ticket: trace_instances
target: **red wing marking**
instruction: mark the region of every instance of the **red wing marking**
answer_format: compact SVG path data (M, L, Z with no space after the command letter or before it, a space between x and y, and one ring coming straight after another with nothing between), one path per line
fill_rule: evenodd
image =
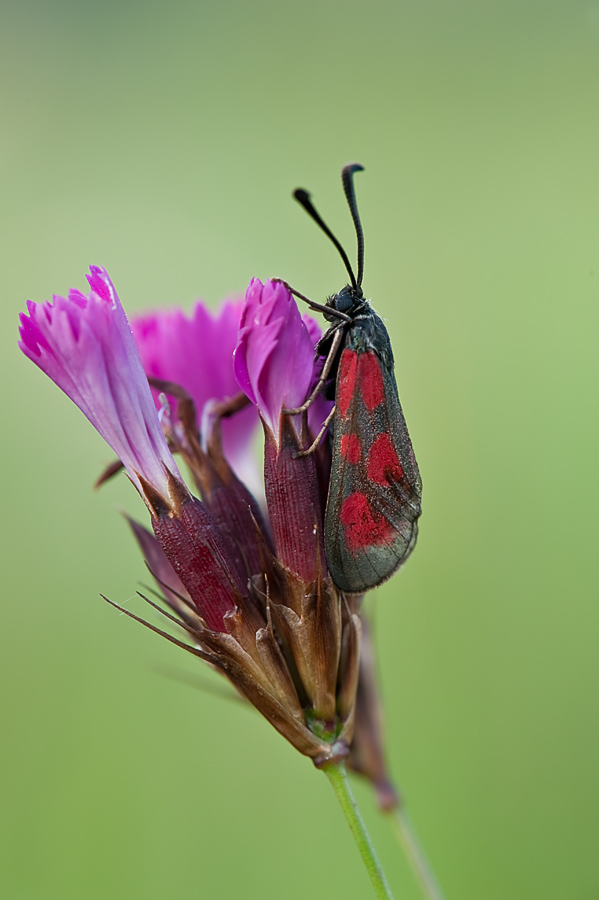
M336 413L342 416L346 416L352 399L354 394L355 388L357 369L357 354L351 350L345 349L342 353L340 363L340 370L338 380L338 388L336 400Z
M384 401L384 387L380 363L376 355L372 352L360 354L359 363L359 383L365 405L369 411L372 411Z
M389 483L401 480L403 476L403 470L390 437L387 433L381 433L376 438L373 443L368 455L367 475L369 480L383 486L388 486Z
M346 498L341 506L340 520L344 528L345 540L350 551L354 554L373 545L392 542L396 535L395 528L379 513L373 512L365 495L359 492L355 492Z
M354 433L342 434L340 445L340 452L349 464L356 464L360 461L361 455L361 448L358 436Z

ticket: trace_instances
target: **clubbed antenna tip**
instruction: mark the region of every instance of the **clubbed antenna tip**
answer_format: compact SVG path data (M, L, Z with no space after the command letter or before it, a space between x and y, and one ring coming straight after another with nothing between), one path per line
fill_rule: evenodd
M364 236L358 211L353 178L354 174L359 171L364 171L364 167L358 163L352 163L345 166L342 171L342 181L346 197L353 220L357 238L357 257L358 263L357 286L361 287L362 283L364 266Z

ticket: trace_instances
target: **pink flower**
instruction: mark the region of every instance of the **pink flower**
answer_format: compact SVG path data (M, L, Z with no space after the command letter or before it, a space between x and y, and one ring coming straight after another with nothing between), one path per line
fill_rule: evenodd
M143 494L140 475L162 496L169 496L168 472L180 479L179 471L163 435L148 384L128 321L112 282L103 268L92 265L88 279L92 291L86 295L72 288L67 298L54 295L52 303L28 303L28 315L21 314L20 349L72 399L118 456L132 481Z
M234 610L245 585L247 574L236 565L233 543L217 526L209 511L189 494L166 442L130 326L113 285L104 269L93 265L88 281L92 290L88 296L71 289L68 299L55 295L53 304L28 304L29 315L21 315L21 349L34 362L75 402L116 453L151 511L153 528L168 559L183 583L198 611L211 628L224 630L224 615Z
M266 436L265 489L272 534L249 490L235 475L223 451L220 432L228 430L229 454L252 458L248 442L258 413L242 411L233 373L233 351L240 312L230 303L214 318L198 304L190 320L180 312L144 317L135 323L147 373L166 382L177 397L172 414L182 413L169 434L169 446L184 458L203 500L195 499L183 483L162 430L140 355L114 287L103 269L92 267L89 296L72 290L67 298L55 297L52 304L29 304L29 314L21 317L21 350L75 401L119 457L150 511L153 534L137 524L132 526L168 608L159 610L188 635L188 643L148 622L147 626L221 671L297 749L320 766L347 756L352 736L359 661L360 623L327 575L322 523L326 478L315 454L298 458L301 436L282 408L301 404L318 374L314 364L315 323L305 324L289 291L280 284L251 282L240 326L236 372L263 419ZM229 415L245 420L229 423L220 419Z
M213 401L221 402L240 393L233 367L233 354L238 336L241 302L227 301L215 312L211 312L200 302L196 303L190 316L178 309L132 317L131 325L146 375L166 381L174 382L184 388L194 401L200 422ZM241 479L252 478L254 467L248 448L258 421L256 408L249 406L222 423L223 448L228 461ZM161 408L157 390L153 391L156 407ZM176 400L170 406L176 410Z
M320 335L319 325L307 316L302 317L290 291L282 282L268 281L264 284L255 277L248 287L241 316L238 342L235 351L235 373L239 385L256 407L269 430L278 442L282 408L297 408L303 404L311 386L315 383L314 346ZM319 401L318 406L310 411L310 426L318 431L332 405L326 401Z
M301 433L301 418L282 414L283 409L300 407L317 381L319 369L314 365L314 346L320 335L319 325L307 316L303 318L290 291L284 283L253 279L246 293L235 356L235 372L240 386L259 410L265 429L265 491L269 516L276 552L287 568L296 573L307 583L313 582L326 567L323 540L322 501L315 454L299 458L300 440L308 436ZM318 431L332 404L320 399L315 412L313 404L309 411Z

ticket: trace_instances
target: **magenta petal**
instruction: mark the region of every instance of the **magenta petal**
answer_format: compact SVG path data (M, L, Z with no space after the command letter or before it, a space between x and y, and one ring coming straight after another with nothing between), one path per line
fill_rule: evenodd
M87 296L77 291L71 291L68 299L55 295L52 303L28 303L28 315L21 314L20 349L73 400L119 457L136 486L140 489L139 473L160 493L168 497L168 484L165 467L180 479L177 467L164 438L147 381L128 321L113 285L103 267L92 266L88 278L92 290Z
M197 302L190 316L177 309L134 317L131 325L146 375L180 384L192 396L200 422L207 403L214 401L220 402L240 392L233 369L233 354L238 335L241 302L224 302L219 310L211 312L201 302ZM258 420L255 408L249 407L222 423L223 449L230 464L241 477L245 476L249 458L248 447ZM159 406L158 395L155 391L155 403Z
M241 317L238 342L235 351L235 374L241 388L257 407L273 434L278 435L281 409L297 407L303 403L312 379L314 344L293 297L287 287L281 282L268 281L263 285L259 279L253 279L247 290Z
M306 327L313 345L315 345L320 339L322 335L322 330L318 322L312 317L306 313L302 316L302 320Z

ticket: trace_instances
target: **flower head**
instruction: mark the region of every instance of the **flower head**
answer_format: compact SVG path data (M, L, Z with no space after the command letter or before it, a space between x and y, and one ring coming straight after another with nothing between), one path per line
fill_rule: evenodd
M93 265L87 278L92 291L86 295L72 288L67 298L54 295L53 301L40 304L28 302L28 315L21 314L20 349L73 400L119 457L132 481L142 491L140 475L159 493L168 496L170 473L180 479L178 468L168 447L158 420L148 384L128 321L115 289L105 269Z
M104 270L92 266L89 296L72 290L67 299L55 296L53 304L29 305L29 315L22 317L21 349L73 399L115 451L150 509L153 534L136 523L132 527L170 612L163 613L187 632L189 644L153 625L148 626L218 668L298 750L322 765L347 755L352 738L359 668L360 620L328 576L321 532L326 475L315 454L297 458L307 431L304 419L287 415L283 410L302 404L315 381L314 346L319 334L316 324L303 319L288 289L281 283L252 281L240 319L234 371L246 394L236 395L232 379L235 307L228 305L214 318L199 306L190 320L180 313L144 317L134 324L144 364L113 286ZM259 412L266 433L265 478L268 522L250 492L231 468L236 453L249 435ZM146 374L171 397L173 422L165 439ZM182 481L172 452L185 459L202 500L195 498Z
M284 283L270 280L264 284L254 277L247 290L241 317L238 341L235 350L235 373L239 385L256 407L273 437L278 441L282 409L301 407L315 379L314 347L320 336L320 329L316 322L308 316L302 317L291 293ZM311 424L317 425L318 431L332 405L323 400L310 412Z

